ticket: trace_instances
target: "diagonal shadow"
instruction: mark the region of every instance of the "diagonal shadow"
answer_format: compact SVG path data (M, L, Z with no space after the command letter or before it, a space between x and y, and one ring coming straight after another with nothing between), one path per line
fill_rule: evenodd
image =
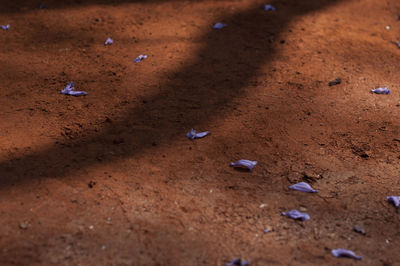
M38 9L42 6L47 9L61 9L78 7L96 5L102 5L117 6L121 4L137 3L146 4L152 4L162 2L179 2L179 0L166 0L162 1L158 0L105 0L71 0L61 1L53 0L33 1L29 1L18 0L16 1L1 1L1 6L0 13L4 13L8 14L13 13L18 13L30 10Z
M244 90L252 77L256 76L261 65L270 62L274 56L274 44L269 41L271 36L277 36L284 30L286 26L295 16L299 16L325 8L341 0L311 0L305 1L287 0L279 2L279 12L266 13L260 5L222 20L230 26L220 31L210 31L200 38L207 43L198 53L193 61L187 63L180 69L173 74L174 78L161 86L158 94L146 97L142 99L143 104L137 105L121 120L106 124L100 132L96 132L69 143L45 147L41 150L12 160L5 160L0 162L0 182L2 189L6 189L8 185L25 183L33 179L51 177L62 177L77 169L83 168L99 163L99 159L94 155L88 156L88 148L92 145L102 146L103 150L112 151L116 149L112 142L106 145L104 140L119 134L124 134L124 152L108 158L100 158L104 161L112 161L138 154L152 147L156 141L157 145L165 145L177 138L183 138L182 133L194 125L206 129L207 122L214 117L225 115L227 107L235 99L244 94ZM137 128L147 128L142 130Z

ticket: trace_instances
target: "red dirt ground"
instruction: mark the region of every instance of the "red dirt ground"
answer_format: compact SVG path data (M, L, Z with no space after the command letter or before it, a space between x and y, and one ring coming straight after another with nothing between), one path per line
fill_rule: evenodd
M10 31L0 31L0 210L0 265L223 265L235 257L249 260L252 265L400 265L400 213L385 200L387 195L400 195L400 91L400 50L391 42L400 40L400 2L395 0L274 0L275 12L263 11L264 1L132 1L126 0L46 1L47 9L38 9L40 1L0 1L0 25L11 24ZM259 161L253 172L234 171L228 163L242 158ZM350 249L363 257L362 261L334 258L329 251L337 248ZM295 208L308 212L312 220L300 222L283 217L279 213ZM89 92L84 98L59 94L68 81L74 81L78 89ZM321 192L309 194L289 190L288 186L298 181L306 181ZM211 130L212 135L191 142L184 136L192 127L198 130ZM368 91L379 86L389 86L392 95L374 95ZM229 24L223 30L212 30L211 26L219 21ZM141 53L149 55L148 59L136 64L132 60ZM365 236L352 231L354 225L361 225L367 232ZM330 87L327 82L342 77L342 84ZM109 47L103 44L108 36L116 42ZM271 228L271 233L263 234L264 228Z

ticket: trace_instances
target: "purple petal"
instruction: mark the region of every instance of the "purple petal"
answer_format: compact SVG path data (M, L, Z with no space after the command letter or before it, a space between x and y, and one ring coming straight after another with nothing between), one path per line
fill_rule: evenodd
M298 210L292 210L288 212L282 212L281 214L282 216L286 216L293 219L298 220L305 221L310 219L310 216L306 213L299 212Z
M147 58L149 56L145 55L141 55L143 54L140 55L132 61L136 62L134 63L138 63L143 60Z
M267 4L264 6L264 10L267 11L275 11L276 9L273 5Z
M68 95L75 96L84 96L88 94L84 91L71 91L67 93Z
M400 206L400 196L388 196L387 199L388 202L393 204L396 208L399 208Z
M209 132L211 131L199 132L201 133L196 133L196 130L192 129L187 133L186 137L187 135L187 137L192 140L196 138L202 138L211 133Z
M88 94L84 91L75 91L74 82L69 82L66 87L62 90L61 91L60 93L66 95L79 96L83 96Z
M211 28L216 29L221 29L227 26L228 25L220 22L218 22Z
M335 250L335 249L331 251L332 255L336 257L343 257L352 258L357 260L361 260L362 258L362 256L358 256L352 251L340 248Z
M105 45L109 45L113 44L114 41L110 38L107 38L104 44Z
M316 193L319 191L314 189L310 186L310 185L304 182L300 182L300 183L295 184L289 187L290 189L299 191L304 192L312 193Z
M249 169L251 171L257 163L257 161L252 161L248 160L243 159L239 160L235 163L231 162L230 165L230 166L234 167L245 168Z
M234 259L229 263L225 265L228 266L248 266L250 265L249 262L248 262L244 260L238 259Z
M8 25L3 26L5 25L0 25L0 28L4 30L9 30L10 28L10 24L6 24Z
M342 80L341 78L338 78L334 80L329 82L328 85L331 86L337 85L341 84Z
M353 231L359 233L363 235L366 235L366 233L364 229L365 228L360 227L362 226L356 225L353 227Z
M65 93L71 91L75 89L74 86L74 82L69 82L69 84L68 82L66 86L61 92L61 93Z
M271 232L270 231L267 227L264 231L264 234L267 233Z
M371 93L380 94L390 94L390 90L386 87L382 88L373 89L370 91Z

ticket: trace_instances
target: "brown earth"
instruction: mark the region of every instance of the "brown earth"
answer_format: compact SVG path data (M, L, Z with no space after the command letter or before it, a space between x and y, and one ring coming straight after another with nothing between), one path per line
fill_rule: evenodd
M400 91L400 50L391 42L400 40L399 0L273 0L276 12L265 12L262 7L267 2L238 0L224 1L96 1L46 1L47 9L38 9L40 1L0 1L0 25L11 24L10 31L0 31L0 265L223 265L234 258L243 258L255 265L400 265L400 213L385 200L387 195L400 195ZM259 161L253 172L234 171L228 163L242 158ZM280 216L281 212L296 208L308 212L312 220L300 222ZM329 251L336 248L350 249L363 257L362 261L334 258ZM309 194L289 190L288 186L298 181L306 181L321 192ZM66 96L59 93L68 81L74 81L78 90L88 91L85 97ZM200 131L210 130L212 135L191 142L184 136L192 127ZM389 86L392 95L372 95L369 90L381 86ZM212 30L211 26L219 21L229 24L223 30ZM361 225L367 232L365 236L352 231L354 225ZM140 54L147 54L149 58L139 63L131 61ZM327 82L342 77L342 84L329 87ZM103 44L108 36L116 42L109 47ZM271 228L271 233L263 234L264 228Z

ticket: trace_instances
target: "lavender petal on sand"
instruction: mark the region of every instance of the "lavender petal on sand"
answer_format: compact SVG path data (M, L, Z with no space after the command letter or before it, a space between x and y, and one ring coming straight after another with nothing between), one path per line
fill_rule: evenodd
M140 55L132 61L136 62L134 63L139 63L140 62L148 57L147 55L141 55L143 54Z
M264 10L267 11L275 11L276 9L273 5L267 4L264 6Z
M329 82L328 85L331 86L337 85L341 84L342 80L341 78L338 78L334 80Z
M230 165L231 167L240 168L244 168L249 170L252 171L252 170L257 163L257 161L254 161L242 159L240 160L239 160L235 163L231 162Z
M114 40L113 42L113 39L109 38L107 38L104 44L105 45L109 45L113 44Z
M228 266L248 266L250 265L249 262L241 259L233 259L232 261L225 265Z
M314 189L310 186L310 185L304 182L300 182L300 183L295 184L289 187L290 189L299 191L304 192L312 193L316 193L319 191Z
M393 204L396 208L399 208L400 206L400 196L388 196L387 199L388 202Z
M9 30L10 28L10 24L6 24L8 25L0 25L0 28L4 30Z
M344 249L338 248L340 249L333 249L331 252L333 256L338 257L353 258L351 259L361 260L362 258L362 256L358 256L352 251Z
M393 45L394 43L399 49L400 47L400 42L392 41Z
M220 22L218 22L211 27L214 29L221 29L227 26L228 25Z
M366 233L363 227L359 226L360 225L356 225L353 227L353 231L363 235L366 235Z
M69 82L66 87L62 90L61 91L60 93L66 95L79 96L83 96L88 94L84 91L75 91L74 82Z
M208 135L209 133L210 135L210 131L201 132L197 133L196 130L192 129L187 133L186 137L187 135L187 137L192 140L198 138L202 138Z
M378 94L386 94L386 95L390 94L390 90L386 87L381 88L373 89L369 92L373 93Z
M299 212L298 210L292 210L288 212L282 212L281 215L284 216L291 218L295 220L302 220L300 221L310 220L310 216L306 213Z

